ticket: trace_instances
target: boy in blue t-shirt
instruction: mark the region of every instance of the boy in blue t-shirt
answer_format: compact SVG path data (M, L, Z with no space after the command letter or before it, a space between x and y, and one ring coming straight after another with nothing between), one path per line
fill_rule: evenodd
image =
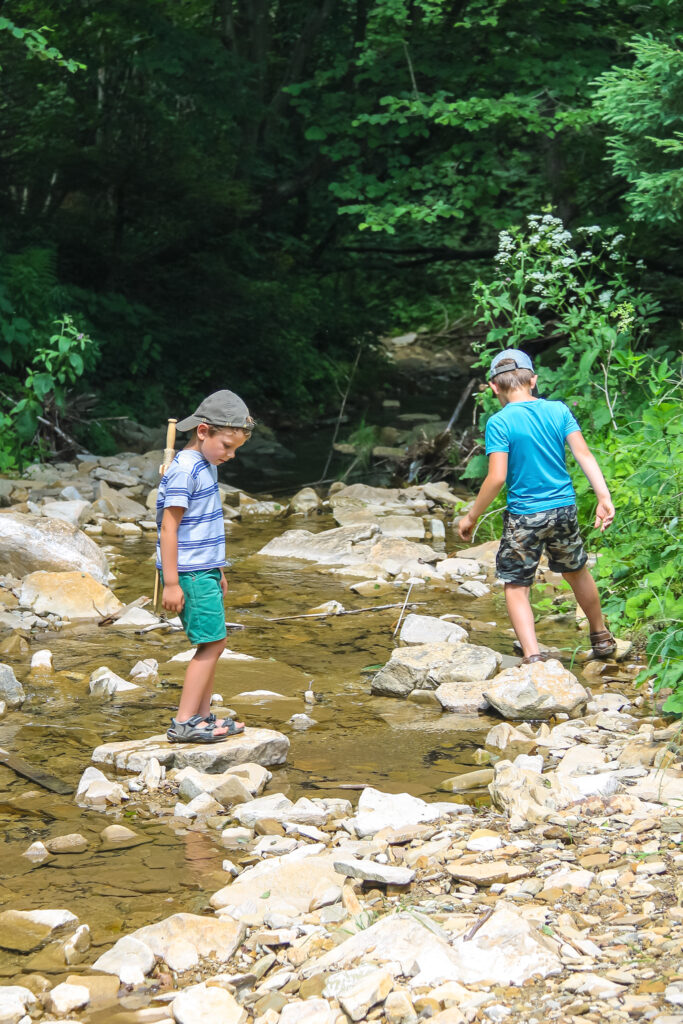
M164 608L179 614L189 640L197 649L187 668L178 712L166 734L171 742L217 742L244 731L244 725L230 718L218 719L209 710L217 661L225 647L226 627L223 601L228 588L224 574L225 556L225 532L222 504L217 481L217 466L233 458L237 449L249 438L254 424L243 401L233 392L225 390L212 394L201 403L194 414L176 425L180 431L193 431L190 441L175 457L160 483L157 500L157 568L162 570L163 585L162 602Z
M561 402L536 398L532 393L537 379L529 355L515 349L502 352L493 359L488 382L503 408L487 422L485 441L489 463L488 474L470 511L458 523L460 538L470 541L475 524L507 482L507 508L504 514L504 527L496 562L497 576L504 581L507 611L523 652L523 664L545 659L539 652L529 594L544 547L548 552L550 570L562 573L589 621L591 647L596 657L609 657L616 649L616 641L605 625L596 584L586 566L587 558L578 527L574 491L565 463L566 442L598 497L594 527L604 531L614 519L615 510L604 477L570 410Z

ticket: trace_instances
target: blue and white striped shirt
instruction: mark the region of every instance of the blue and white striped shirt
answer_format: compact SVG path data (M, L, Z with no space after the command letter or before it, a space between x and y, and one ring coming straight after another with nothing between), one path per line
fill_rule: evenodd
M177 454L160 482L156 506L157 540L156 562L157 568L161 568L160 531L164 507L181 507L186 509L178 529L178 573L223 567L225 563L225 533L222 504L217 482L217 470L197 450L182 450Z

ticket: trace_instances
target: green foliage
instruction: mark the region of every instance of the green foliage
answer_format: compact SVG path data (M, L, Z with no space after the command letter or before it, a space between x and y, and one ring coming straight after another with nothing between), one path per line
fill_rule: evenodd
M617 511L614 523L605 534L591 534L590 546L598 556L594 572L605 611L615 628L656 630L650 642L651 663L648 672L659 688L678 687L666 710L676 710L683 691L683 667L680 624L683 619L683 551L679 541L683 510L683 385L680 356L661 348L641 350L657 308L650 297L629 287L629 267L620 250L623 235L601 234L597 226L576 231L582 245L574 247L572 237L557 218L548 215L529 217L528 227L501 233L496 275L491 282L476 281L475 292L481 320L489 329L480 353L480 365L488 367L492 354L506 347L523 347L548 333L555 342L555 355L546 354L539 370L539 390L542 396L566 401L574 411L609 485ZM580 520L584 525L594 521L595 497L585 476L574 474ZM482 397L481 427L498 405L490 391Z
M635 220L666 226L683 221L683 69L683 53L680 48L681 36L674 43L645 36L637 36L627 44L634 57L633 66L616 68L604 73L598 80L595 109L612 131L607 143L607 152L616 174L625 179L629 186L626 196Z
M51 31L47 26L43 26L38 30L30 28L22 28L6 17L0 17L0 32L6 31L15 39L21 41L30 55L64 68L72 73L85 69L85 65L70 58L65 58L61 52L55 47L50 45L48 40L43 33Z

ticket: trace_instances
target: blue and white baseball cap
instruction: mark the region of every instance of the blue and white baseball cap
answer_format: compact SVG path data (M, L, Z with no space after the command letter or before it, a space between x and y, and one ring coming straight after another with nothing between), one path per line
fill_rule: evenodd
M510 349L497 354L492 361L488 377L489 380L493 378L500 373L507 372L517 369L525 369L530 370L533 374L534 370L531 358L523 351L514 349Z

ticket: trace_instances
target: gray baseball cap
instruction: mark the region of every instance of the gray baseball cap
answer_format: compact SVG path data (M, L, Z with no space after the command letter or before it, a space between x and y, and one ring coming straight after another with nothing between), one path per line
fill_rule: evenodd
M202 423L221 428L230 427L251 431L254 426L254 421L250 415L247 406L239 396L228 390L221 390L210 395L201 402L194 413L177 423L177 429L181 431L188 431L192 430Z
M488 377L489 380L501 373L517 369L526 369L534 372L533 364L531 359L527 354L520 350L510 349L497 354L492 361Z

